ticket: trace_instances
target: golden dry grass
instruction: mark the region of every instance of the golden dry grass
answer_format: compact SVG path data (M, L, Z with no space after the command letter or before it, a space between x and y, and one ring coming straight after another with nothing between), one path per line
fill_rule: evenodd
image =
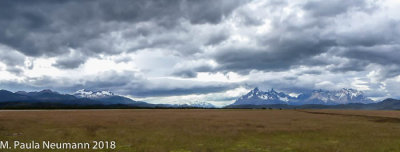
M277 151L336 152L359 151L365 152L386 151L400 151L400 111L359 111L337 110L306 110L302 111L288 110L184 110L161 109L159 110L71 110L49 111L0 111L0 140L40 141L45 140L56 142L86 142L94 140L117 140L117 151L160 152L168 151L185 152L203 152L236 151L240 152Z

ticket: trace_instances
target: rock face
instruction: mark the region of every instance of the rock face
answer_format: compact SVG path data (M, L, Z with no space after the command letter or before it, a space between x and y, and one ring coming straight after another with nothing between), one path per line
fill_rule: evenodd
M232 105L257 105L280 104L298 105L307 104L315 104L334 105L338 104L359 103L373 103L373 101L364 96L362 92L354 89L348 89L342 88L344 89L334 91L320 90L315 90L311 92L307 93L303 93L295 97L282 92L278 92L273 89L265 92L255 88L245 95L236 100Z

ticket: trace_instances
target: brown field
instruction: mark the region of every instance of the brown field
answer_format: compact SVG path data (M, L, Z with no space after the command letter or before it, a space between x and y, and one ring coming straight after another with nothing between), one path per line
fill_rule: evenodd
M160 152L231 152L259 152L290 151L313 152L345 152L349 151L372 152L400 151L400 111L360 111L338 110L304 110L300 111L290 110L186 110L159 110L68 110L46 111L0 111L0 140L37 141L48 140L54 142L89 142L93 140L115 140L118 146L115 151Z

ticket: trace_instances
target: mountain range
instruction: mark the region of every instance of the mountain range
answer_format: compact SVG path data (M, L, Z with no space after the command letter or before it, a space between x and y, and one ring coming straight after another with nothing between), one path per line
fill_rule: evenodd
M344 88L340 90L335 90L331 91L325 90L315 90L294 95L282 92L278 92L273 89L266 91L262 91L255 87L253 90L237 99L234 103L225 107L226 108L255 108L286 109L351 109L374 110L400 110L400 100L392 99L389 98L379 102L374 101L365 96L363 92L355 89L348 89Z
M329 91L327 90L314 90L310 92L301 93L296 96L291 95L283 92L278 92L273 89L265 92L255 88L245 95L236 100L232 105L260 105L279 104L298 105L311 104L334 105L341 104L360 103L367 104L375 102L368 98L360 91L353 89L348 89L344 88L340 90Z
M22 106L25 107L38 107L42 106L47 107L72 107L70 108L78 107L76 108L85 107L89 108L94 107L117 107L130 108L134 107L139 108L215 108L215 106L209 103L205 102L192 102L180 104L152 104L140 101L136 101L129 98L123 96L117 95L109 91L92 91L83 89L77 91L71 95L69 94L63 94L50 90L44 90L37 92L27 92L23 91L13 92L5 90L0 90L0 108L11 107L15 107L17 108Z
M329 91L327 90L315 90L294 95L276 91L272 89L268 91L262 91L255 87L254 89L237 99L233 104L223 107L224 108L270 108L299 109L366 109L389 110L400 110L400 100L391 99L387 99L381 102L375 102L364 95L363 92L352 89L345 89ZM152 104L140 101L136 101L126 97L115 94L109 91L92 91L83 89L71 94L63 94L50 90L44 90L37 92L27 92L23 91L13 92L5 90L0 90L0 109L44 109L49 108L53 109L68 108L76 109L77 108L164 108L215 108L215 106L209 103L200 101L196 101L178 104Z
M342 109L363 110L400 110L400 100L398 100L389 98L380 102L364 104L362 103L357 103L339 104L333 105L313 104L295 105L281 104L277 104L257 105L235 105L231 104L223 108L242 109Z
M73 95L74 96L80 99L90 99L96 101L99 103L106 105L118 104L131 105L146 105L149 103L139 101L135 101L129 98L117 95L109 91L92 91L83 89L75 92Z

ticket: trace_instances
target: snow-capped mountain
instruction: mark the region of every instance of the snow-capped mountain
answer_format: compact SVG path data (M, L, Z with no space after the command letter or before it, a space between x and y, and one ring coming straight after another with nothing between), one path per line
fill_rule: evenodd
M114 93L113 93L109 91L91 91L83 89L79 90L74 93L74 96L82 98L102 98L110 96L114 96Z
M193 102L189 102L180 104L175 104L172 106L177 107L188 107L203 108L215 108L215 106L214 105L207 102L197 101L191 101Z
M275 104L287 104L295 99L295 98L288 95L282 92L279 93L272 89L270 91L264 92L260 90L257 88L255 88L245 95L236 100L235 105L243 105L247 104L254 105Z
M364 96L363 92L353 89L348 89L342 88L344 89L334 91L320 90L315 90L311 92L307 93L302 93L295 97L282 92L277 92L273 89L266 92L261 91L257 87L245 95L236 100L232 105L256 105L279 104L288 104L292 105L311 104L318 104L333 105L337 104L360 103L373 103L373 101Z
M323 90L315 90L308 94L301 94L298 99L298 100L304 104L338 104L359 103L373 103L373 101L365 96L364 96L363 92L353 89L348 89L344 88L340 90L331 91Z
M79 98L86 98L101 102L103 104L132 104L145 103L143 102L139 102L122 96L116 95L113 93L109 91L92 91L83 89L75 92L73 95Z

